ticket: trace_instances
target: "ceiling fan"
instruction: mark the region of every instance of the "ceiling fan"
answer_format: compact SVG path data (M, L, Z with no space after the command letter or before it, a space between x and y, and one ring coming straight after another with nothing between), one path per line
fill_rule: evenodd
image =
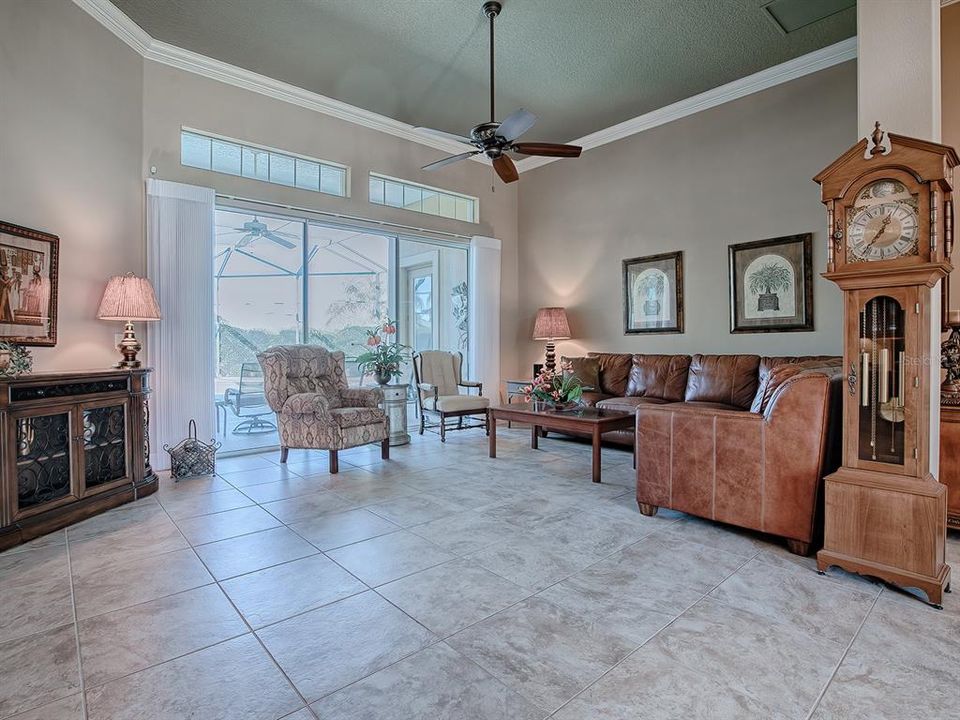
M500 123L495 120L494 67L494 21L502 9L501 3L492 0L484 3L483 12L489 18L490 42L490 121L478 124L471 129L468 137L429 128L417 128L426 132L473 146L475 149L444 158L424 166L422 170L433 170L481 154L485 155L492 160L493 168L503 182L508 183L518 180L519 176L516 166L507 151L520 154L556 157L579 157L583 148L574 145L536 142L514 142L532 127L538 118L524 109L517 110Z
M277 230L272 232L266 224L254 217L253 221L248 221L243 223L242 227L230 229L237 233L244 233L242 237L235 243L234 248L241 248L249 246L257 239L262 238L269 240L287 249L292 249L296 247L296 243L292 242L286 238L292 238L296 239L299 236Z

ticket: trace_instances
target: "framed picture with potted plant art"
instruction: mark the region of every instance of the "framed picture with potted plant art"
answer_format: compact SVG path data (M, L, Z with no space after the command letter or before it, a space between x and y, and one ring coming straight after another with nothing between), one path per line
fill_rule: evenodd
M56 345L57 323L57 293L59 237L0 221L0 341L22 345L51 346Z
M738 244L729 246L729 268L731 333L810 331L814 329L813 312L812 235L807 233Z
M663 254L640 257L623 260L623 294L624 334L655 333L683 333L683 287L682 250Z

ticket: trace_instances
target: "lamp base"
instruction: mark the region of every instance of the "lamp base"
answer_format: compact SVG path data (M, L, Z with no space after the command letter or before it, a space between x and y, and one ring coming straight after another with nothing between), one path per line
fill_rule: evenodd
M549 341L546 343L545 354L545 359L544 368L552 372L554 371L556 366L555 355L555 345L553 341Z
M119 361L114 367L121 369L133 369L141 367L141 363L137 358L137 354L142 348L140 341L136 338L132 321L127 321L124 330L124 334L122 340L117 346L123 356L123 360Z

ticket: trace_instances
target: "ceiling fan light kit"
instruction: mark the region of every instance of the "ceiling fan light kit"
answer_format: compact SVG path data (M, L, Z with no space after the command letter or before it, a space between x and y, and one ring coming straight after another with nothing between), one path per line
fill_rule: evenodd
M495 171L505 184L518 180L519 174L514 161L507 153L512 152L525 155L536 155L552 157L579 157L583 148L573 145L536 142L522 143L514 142L535 124L537 118L533 113L521 108L510 115L502 122L497 122L495 112L495 67L494 63L495 35L495 19L502 10L502 3L490 0L483 4L483 13L489 19L490 39L490 121L478 124L470 130L468 137L429 128L419 128L423 131L453 140L476 148L456 155L450 156L423 166L423 170L435 170L450 164L482 154L491 160Z

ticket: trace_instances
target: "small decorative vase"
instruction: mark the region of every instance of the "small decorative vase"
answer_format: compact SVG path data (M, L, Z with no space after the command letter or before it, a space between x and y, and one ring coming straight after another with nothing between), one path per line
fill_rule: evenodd
M374 378L379 385L386 385L390 383L392 379L392 375L389 371L383 370L377 370L374 374Z
M580 405L577 401L564 401L562 402L555 402L549 403L552 408L556 411L561 411L570 410Z

